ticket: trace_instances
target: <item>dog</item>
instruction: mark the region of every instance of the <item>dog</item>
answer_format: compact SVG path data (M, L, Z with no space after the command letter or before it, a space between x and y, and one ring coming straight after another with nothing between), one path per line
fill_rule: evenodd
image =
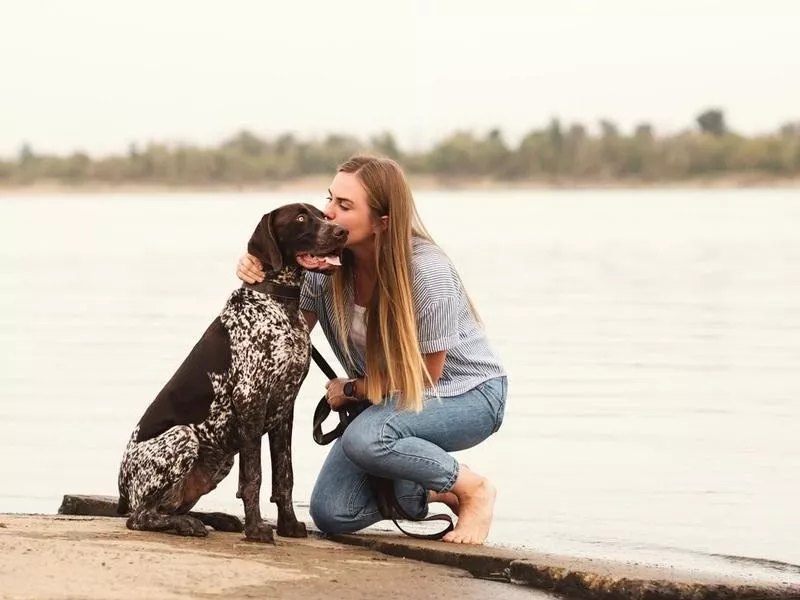
M307 325L298 307L303 271L331 272L341 265L340 255L348 236L347 230L326 220L321 211L308 204L288 204L262 216L248 243L248 253L259 258L266 274L264 282L254 285L244 284L230 295L222 310L142 416L132 434L123 455L118 476L119 495L118 514L128 517L126 525L131 530L168 531L187 536L207 536L206 524L219 531L244 531L246 540L274 543L273 530L260 516L261 437L268 433L272 471L272 501L278 506L277 533L282 536L306 537L306 526L295 518L292 502L293 474L291 459L292 422L296 395L308 372L311 344ZM199 499L217 486L231 471L236 453L239 457L239 482L237 495L244 503L245 525L236 517L220 513L189 512Z

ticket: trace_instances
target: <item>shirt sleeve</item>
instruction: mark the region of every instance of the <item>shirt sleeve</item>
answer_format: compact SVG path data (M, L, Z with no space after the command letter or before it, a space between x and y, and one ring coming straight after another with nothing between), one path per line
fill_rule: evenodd
M449 260L439 251L429 251L415 257L413 285L417 316L417 329L420 351L425 354L447 350L459 343L459 308L463 291L458 276Z
M425 354L443 351L456 346L459 340L457 313L458 302L456 296L449 296L431 300L417 318L417 323L419 343L421 353Z

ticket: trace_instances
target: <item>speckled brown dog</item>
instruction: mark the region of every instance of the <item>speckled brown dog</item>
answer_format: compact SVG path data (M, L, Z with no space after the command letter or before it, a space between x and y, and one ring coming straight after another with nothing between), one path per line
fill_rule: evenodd
M260 515L261 437L268 433L272 468L272 501L278 505L277 534L295 537L306 536L305 526L296 519L292 504L293 473L291 462L291 437L295 398L309 369L310 343L307 325L299 310L299 296L303 270L329 271L336 267L348 231L325 220L320 210L305 204L290 204L264 215L248 243L248 252L261 260L267 275L263 284L244 285L232 293L223 309L139 421L124 452L119 473L119 514L128 514L127 527L134 530L173 531L183 535L206 536L206 524L223 531L243 531L240 519L226 514L189 512L201 496L214 489L231 470L235 455L239 453L239 484L237 496L243 500L245 515L244 534L249 541L273 542L273 531Z

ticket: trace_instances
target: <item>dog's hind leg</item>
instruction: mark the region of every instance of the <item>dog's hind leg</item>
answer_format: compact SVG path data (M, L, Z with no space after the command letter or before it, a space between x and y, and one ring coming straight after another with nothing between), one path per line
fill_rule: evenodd
M173 530L181 535L204 536L207 532L202 522L192 516L175 514L184 501L184 490L189 476L197 462L199 445L195 432L188 426L175 426L155 438L137 442L133 438L127 447L120 469L120 492L128 501L131 513L126 523L127 527L132 530L163 531Z
M298 521L295 515L292 502L293 480L291 453L292 419L290 418L278 424L274 429L269 432L269 441L272 470L272 490L271 501L276 503L278 511L277 530L278 534L285 537L307 537L307 531L304 523Z
M218 531L239 533L244 531L244 527L241 521L238 517L224 513L218 512L207 513L191 511L186 513ZM220 482L228 475L234 464L234 454L224 460L215 474L212 478L211 485L211 489L215 489ZM181 508L181 512L190 510L196 501Z
M141 509L136 511L128 518L126 525L130 530L153 531L174 531L180 535L188 536L205 537L208 533L202 521L190 515L184 515L164 514L152 509Z

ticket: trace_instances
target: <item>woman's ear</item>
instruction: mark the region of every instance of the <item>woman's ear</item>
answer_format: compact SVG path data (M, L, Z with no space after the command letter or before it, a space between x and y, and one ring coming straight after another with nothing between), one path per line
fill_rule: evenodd
M389 217L387 216L381 216L378 223L377 228L381 233L385 232L388 228L388 221Z

